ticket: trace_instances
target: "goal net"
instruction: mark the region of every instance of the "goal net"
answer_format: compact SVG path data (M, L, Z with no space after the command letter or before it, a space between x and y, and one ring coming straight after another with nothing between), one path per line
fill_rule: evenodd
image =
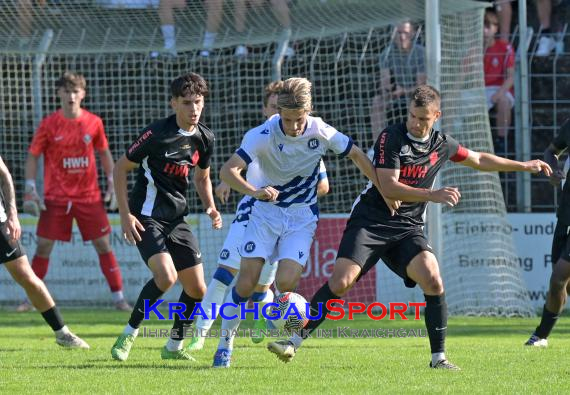
M122 155L127 144L151 121L170 114L168 89L170 81L182 73L192 70L205 76L211 88L202 119L217 135L217 151L212 163L212 178L217 183L219 168L238 146L245 131L260 123L263 88L277 72L284 78L301 75L313 81L315 114L353 138L366 152L372 145L376 134L387 124L406 120L406 102L397 91L409 89L426 75L424 1L304 0L283 3L288 7L277 9L264 2L256 8L246 2L244 30L231 1L217 10L204 8L202 2L189 2L184 8L172 8L172 15L151 0L102 0L98 1L50 2L23 13L12 6L1 8L0 16L8 22L0 26L0 120L4 138L0 142L0 152L12 171L19 198L23 194L25 153L38 121L58 107L53 83L66 69L84 73L88 84L84 107L102 117L115 159ZM442 236L441 266L451 313L521 315L531 312L515 257L497 174L480 174L451 165L442 172L441 184L459 186L463 196L460 206L441 212L442 229L431 229ZM464 0L441 0L441 83L443 114L441 127L471 149L487 151L492 150L484 97L482 67L482 4ZM366 183L352 162L329 155L325 159L331 192L320 200L321 217L311 256L297 291L308 298L330 277L342 231L353 202ZM58 243L52 255L46 281L59 303L84 305L110 303L110 296L92 246L83 243L75 227L72 243ZM393 302L423 301L421 290L404 288L402 281L380 264L362 279L348 295L347 300ZM190 191L190 221L199 239L205 263L206 281L210 280L217 263L220 249L240 196L233 192L229 204L218 206L224 213L225 229L214 233L194 191ZM110 213L113 230L111 241L122 269L127 299L133 300L150 276L135 248L124 245L117 216ZM24 295L3 270L0 274L0 303L13 303ZM36 247L35 219L23 216L23 243L32 257ZM174 22L175 52L167 46L169 14ZM286 57L276 62L275 52L281 42L291 48ZM220 21L212 40L210 19L217 14ZM410 53L400 47L404 41L412 46ZM246 46L247 52L235 54L237 46ZM400 29L404 21L411 21L410 29ZM166 296L176 299L179 288Z

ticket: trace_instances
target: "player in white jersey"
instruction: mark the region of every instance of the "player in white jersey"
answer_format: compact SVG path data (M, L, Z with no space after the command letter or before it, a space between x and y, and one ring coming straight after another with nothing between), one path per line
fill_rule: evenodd
M308 257L318 219L317 196L317 184L321 158L329 148L339 156L348 156L377 188L378 183L372 163L362 151L354 145L351 139L320 119L309 115L312 109L311 83L305 78L292 78L285 81L278 97L278 107L279 113L245 135L240 147L221 169L221 178L235 190L255 198L246 232L240 248L241 260L240 277L226 300L236 306L225 309L225 316L234 318L222 322L222 333L227 335L220 338L218 349L214 357L213 367L229 367L233 346L233 335L240 323L241 305L250 298L258 281L264 264L272 256L279 262L276 278L276 287L281 291L292 291L296 287ZM252 162L257 162L261 171L260 177L252 183L245 180L240 172Z
M195 329L195 335L188 346L188 351L194 351L202 349L205 341L205 335L214 323L218 311L212 309L213 304L219 306L223 303L226 291L239 271L241 258L239 250L255 199L246 195L240 201L237 206L235 218L231 225L218 258L218 266L208 287L201 305L208 319L197 318ZM269 259L262 269L259 280L251 297L252 301L258 303L260 308L264 305L273 301L274 295L269 286L274 282L277 266L277 260ZM265 86L262 110L263 115L267 119L278 113L277 104L278 91L283 87L283 81L275 81ZM317 189L317 197L323 196L330 190L324 163L321 159ZM253 162L247 166L246 180L253 184L258 184L261 176L257 162ZM226 204L231 188L223 180L216 188L216 195L222 202ZM265 329L265 320L260 316L255 322L256 336L252 336L252 341L257 344L263 340L262 330Z

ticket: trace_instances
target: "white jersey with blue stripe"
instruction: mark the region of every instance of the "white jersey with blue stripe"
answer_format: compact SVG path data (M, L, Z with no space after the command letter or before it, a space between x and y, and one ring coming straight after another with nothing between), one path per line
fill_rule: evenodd
M238 202L236 210L236 215L232 223L239 223L245 226L249 220L249 216L251 213L252 208L256 200L255 198L251 196L246 195ZM246 180L252 184L258 184L257 180L260 174L259 166L258 166L257 162L252 162L248 167L246 174ZM320 163L319 168L318 182L327 178L326 168L323 160L321 159Z
M305 131L299 136L295 137L289 136L284 133L279 115L274 115L263 124L247 132L243 139L240 148L235 152L249 165L256 162L261 173L249 181L254 187L272 186L280 192L275 205L282 207L312 205L316 203L317 195L317 185L321 172L321 158L329 148L338 155L344 156L349 152L353 144L352 139L338 131L333 127L327 124L320 118L308 116Z

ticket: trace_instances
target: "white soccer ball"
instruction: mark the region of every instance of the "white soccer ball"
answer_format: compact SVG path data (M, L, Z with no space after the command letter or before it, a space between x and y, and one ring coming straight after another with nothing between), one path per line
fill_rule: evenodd
M299 331L304 328L308 321L306 313L308 307L308 303L304 297L294 292L285 292L275 296L273 304L274 303L278 305L272 307L270 314L275 316L279 316L279 318L275 320L269 320L270 324L276 329L288 331Z

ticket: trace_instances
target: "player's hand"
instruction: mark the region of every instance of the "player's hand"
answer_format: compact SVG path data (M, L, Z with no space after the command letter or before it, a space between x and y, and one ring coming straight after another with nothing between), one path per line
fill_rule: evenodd
M209 216L212 222L212 228L217 230L222 228L222 218L219 212L214 208L208 208L206 212Z
M406 95L406 91L405 90L402 86L398 85L397 84L393 90L392 90L391 94L393 98L398 98Z
M21 234L21 227L17 214L13 215L9 215L7 220L6 227L7 234L10 238L11 241L16 241L20 238Z
M114 185L112 177L109 177L107 181L107 187L106 192L104 196L104 201L107 205L107 209L111 211L115 211L118 209L118 205L114 189Z
M230 193L231 189L229 185L222 181L218 185L215 189L215 194L218 198L223 204L227 203Z
M445 204L450 207L457 205L461 197L461 195L458 188L452 187L447 187L437 190L430 192L430 201L437 203Z
M255 191L253 195L253 197L259 200L272 202L276 201L277 197L278 197L279 193L276 189L270 186L266 186Z
M527 166L527 170L534 174L536 174L540 172L542 172L548 177L550 177L553 173L552 168L545 162L541 160L535 159L537 160L533 160L525 162Z
M143 232L145 231L144 227L134 215L129 213L125 215L121 215L121 227L123 231L123 236L129 245L134 245L142 240L139 231Z
M392 216L395 215L401 204L401 201L399 200L394 200L387 198L386 199L383 195L383 198L387 205L390 211Z
M46 210L46 207L43 201L39 195L36 188L35 182L31 180L27 180L25 187L24 199L23 208L24 213L26 213L36 217L40 215L40 210Z
M558 169L554 171L553 171L552 175L549 178L549 183L555 187L558 187L563 179L565 179L565 175L563 170Z

